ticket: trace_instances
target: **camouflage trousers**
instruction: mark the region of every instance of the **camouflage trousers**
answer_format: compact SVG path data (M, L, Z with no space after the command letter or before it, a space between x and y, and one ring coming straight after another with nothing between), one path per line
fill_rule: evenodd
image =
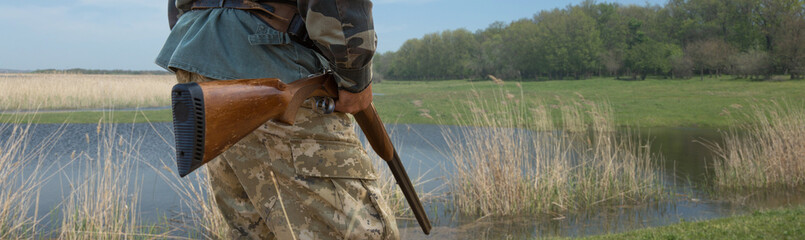
M231 229L231 238L248 239L398 239L399 235L394 216L381 195L376 179L377 175L369 158L353 130L352 121L347 114L337 113L324 115L311 111L309 103L298 111L294 126L271 121L267 122L207 165L210 175L216 203ZM199 82L212 80L194 73L178 70L176 75L179 82Z

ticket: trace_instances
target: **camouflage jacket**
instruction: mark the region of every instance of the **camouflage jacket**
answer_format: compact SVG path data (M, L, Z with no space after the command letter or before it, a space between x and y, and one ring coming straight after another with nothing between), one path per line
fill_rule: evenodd
M296 0L299 13L305 21L306 27L311 38L324 56L330 61L332 67L341 78L338 85L351 92L360 92L370 84L372 78L371 61L376 49L377 41L376 34L374 30L372 14L372 4L370 0ZM193 0L176 0L176 5L180 12L188 11Z

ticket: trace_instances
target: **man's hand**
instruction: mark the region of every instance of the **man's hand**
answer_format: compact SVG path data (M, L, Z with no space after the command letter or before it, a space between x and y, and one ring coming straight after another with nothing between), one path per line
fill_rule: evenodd
M362 91L358 93L354 93L344 90L339 90L338 98L335 102L335 111L346 113L354 114L358 112L367 108L372 102L372 86L371 84Z

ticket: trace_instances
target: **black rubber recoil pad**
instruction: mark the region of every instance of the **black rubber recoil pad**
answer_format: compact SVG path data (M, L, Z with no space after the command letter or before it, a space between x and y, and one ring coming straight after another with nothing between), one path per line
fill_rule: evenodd
M172 90L172 108L175 142L177 169L179 174L182 178L202 165L204 150L205 124L203 94L201 87L196 83L185 83L175 85Z

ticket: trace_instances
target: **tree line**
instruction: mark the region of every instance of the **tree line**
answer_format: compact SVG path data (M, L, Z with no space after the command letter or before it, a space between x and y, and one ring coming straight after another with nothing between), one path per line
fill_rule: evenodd
M599 3L593 0L587 0L581 4L537 13L532 18L519 20L509 23L495 22L485 29L472 32L465 29L451 30L428 34L421 38L407 40L397 51L376 54L374 61L375 75L380 78L405 80L475 78L491 75L504 78L533 79L580 79L595 76L613 76L618 78L645 79L648 74L673 78L689 78L695 76L730 74L745 78L765 78L777 74L790 75L793 80L805 76L805 0L670 0L664 5L626 6L615 3Z

